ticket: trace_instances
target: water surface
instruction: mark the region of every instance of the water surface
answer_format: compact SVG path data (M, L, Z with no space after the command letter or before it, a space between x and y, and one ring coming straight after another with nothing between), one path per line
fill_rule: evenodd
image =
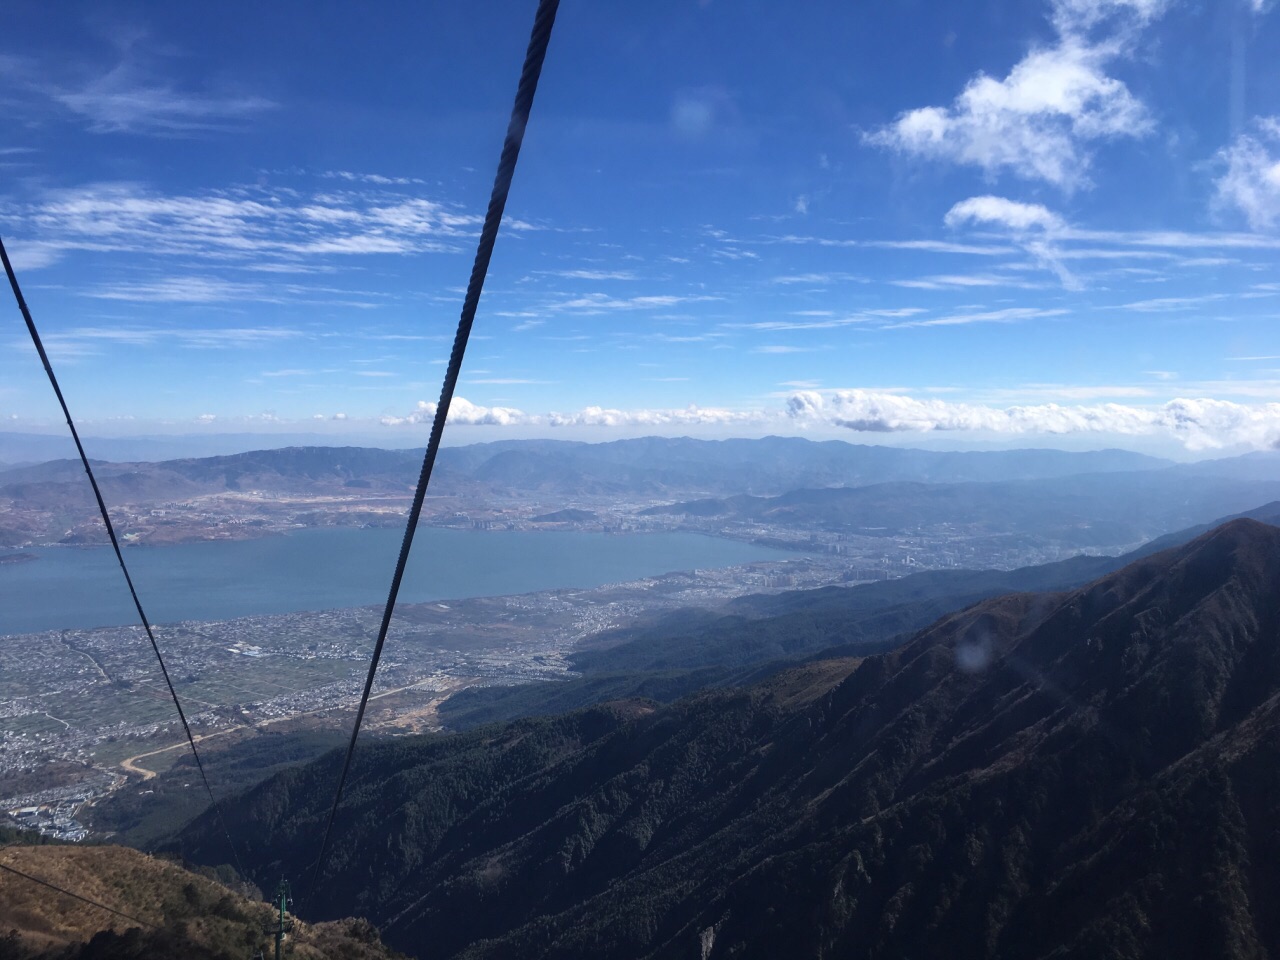
M401 529L303 529L289 535L242 541L127 547L124 553L149 618L154 622L206 620L384 603L402 536ZM567 531L503 532L424 528L418 531L400 595L402 603L512 594L569 587L584 588L680 570L721 567L752 561L795 556L776 549L687 533L619 535ZM112 551L107 547L37 547L33 562L0 563L0 635L66 628L87 628L139 622Z

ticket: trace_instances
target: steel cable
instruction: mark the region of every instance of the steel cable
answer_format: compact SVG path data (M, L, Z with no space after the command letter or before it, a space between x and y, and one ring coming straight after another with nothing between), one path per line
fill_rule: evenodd
M98 483L36 326L21 290L2 238L0 238L0 257L18 306L60 406L93 491L104 525L136 610L158 662L195 760L202 780L241 876L248 879L245 873L219 804L214 796L186 716L169 674L150 622L147 618L126 563L112 522Z
M315 889L324 867L336 814L348 775L358 736L370 695L439 446L500 225L558 7L559 0L540 0L535 19L473 267L411 509L344 762L311 880L311 890Z

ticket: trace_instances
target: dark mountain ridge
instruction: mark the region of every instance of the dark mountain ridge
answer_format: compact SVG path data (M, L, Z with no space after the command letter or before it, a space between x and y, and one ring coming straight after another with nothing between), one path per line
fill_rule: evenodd
M1264 957L1280 948L1272 906L1280 890L1280 595L1280 529L1239 519L1067 593L1006 595L948 615L893 652L864 659L812 663L750 688L705 693L663 708L625 703L441 739L368 745L357 756L354 785L339 813L329 877L305 908L317 917L366 911L393 944L424 957L955 957ZM313 853L339 758L334 756L268 780L228 809L232 830L254 840L251 871L301 873ZM224 858L207 815L182 836L181 846L209 862Z

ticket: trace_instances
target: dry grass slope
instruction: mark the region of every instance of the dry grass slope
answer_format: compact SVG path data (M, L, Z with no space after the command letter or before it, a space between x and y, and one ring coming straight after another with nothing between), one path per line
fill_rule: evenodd
M194 960L246 960L260 947L269 953L265 931L273 919L270 905L240 896L220 884L170 863L125 847L9 846L0 848L1 863L155 925L150 931L128 920L4 872L0 872L0 960L93 958L97 960L141 956L180 956ZM296 960L388 960L399 955L382 945L374 928L363 920L346 920L317 924L296 923L285 953Z

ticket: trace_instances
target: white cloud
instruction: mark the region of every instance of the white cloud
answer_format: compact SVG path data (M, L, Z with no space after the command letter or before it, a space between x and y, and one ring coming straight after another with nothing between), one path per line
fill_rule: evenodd
M988 224L994 223L1018 231L1036 228L1051 230L1061 228L1064 224L1060 217L1042 205L1023 203L992 195L984 195L970 198L955 204L944 217L944 223L951 228L969 222Z
M1071 289L1081 289L1083 285L1062 261L1073 255L1062 250L1055 239L1068 228L1064 220L1043 205L1024 203L992 195L968 198L954 205L944 217L944 223L951 228L971 222L1001 226L1011 232L1013 238L1030 257L1033 264L1053 273L1064 287Z
M1217 158L1227 168L1216 182L1218 203L1239 209L1253 230L1268 230L1280 222L1280 117L1270 117L1257 120L1258 135L1242 134L1229 146L1218 152Z
M511 426L535 421L519 409L500 407L487 407L474 404L464 398L455 396L450 405L447 423L458 425L478 425ZM419 401L415 410L403 417L383 416L380 423L390 426L427 423L433 422L438 407L435 402Z
M1054 46L1032 49L1002 81L982 73L973 78L949 107L932 106L908 110L887 126L866 136L870 143L918 156L980 167L990 175L1006 171L1026 180L1041 180L1067 190L1087 185L1092 142L1145 135L1152 129L1151 117L1122 81L1107 75L1106 64L1127 50L1119 34L1096 43L1087 37L1088 30L1119 12L1129 11L1140 23L1157 15L1164 5L1156 0L1061 0L1053 5L1053 20L1061 36Z
M62 251L57 245L46 243L26 241L9 242L6 247L15 271L29 271L51 266L62 260Z
M1001 408L861 390L801 391L791 394L786 402L790 418L801 423L829 424L860 432L987 432L1001 434L1069 434L1166 435L1183 443L1188 449L1201 450L1241 444L1264 448L1280 444L1280 403L1249 405L1214 399L1176 399L1160 405L1142 406L1111 403L1071 406L1052 403Z
M598 406L589 406L575 412L566 413L554 412L543 415L532 415L513 408L479 406L456 396L451 405L448 423L456 425L513 426L539 425L553 427L644 427L715 425L762 422L780 416L759 411L736 411L720 408L707 408L691 405L687 408L623 410ZM388 416L381 418L381 423L390 426L429 423L434 419L437 404L420 400L415 409L403 417Z
M1052 4L1052 20L1061 33L1078 33L1086 31L1108 19L1118 16L1130 15L1140 23L1146 23L1160 16L1168 5L1168 0L1055 0Z
M759 411L736 411L720 408L703 408L692 405L686 408L659 410L621 410L590 406L576 413L570 414L551 413L546 422L552 426L656 427L675 425L685 426L704 425L719 425L762 421L765 417Z

